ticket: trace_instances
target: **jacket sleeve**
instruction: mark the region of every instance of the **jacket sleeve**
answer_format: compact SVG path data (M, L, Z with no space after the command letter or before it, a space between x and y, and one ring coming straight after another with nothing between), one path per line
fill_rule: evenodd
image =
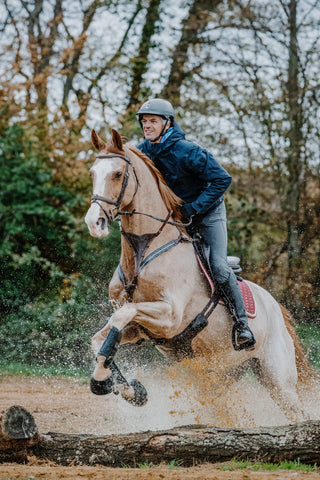
M205 213L222 199L225 192L230 185L232 180L231 176L228 173L214 158L208 151L197 146L195 146L189 153L188 157L185 162L185 169L191 171L195 176L199 176L203 180L205 187L197 198L192 202L192 206L197 212L202 214Z

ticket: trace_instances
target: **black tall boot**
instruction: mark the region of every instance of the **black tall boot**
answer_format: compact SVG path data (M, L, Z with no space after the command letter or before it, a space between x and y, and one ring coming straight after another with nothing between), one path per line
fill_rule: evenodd
M223 283L219 283L220 290L234 321L235 337L235 343L234 347L238 350L243 349L249 350L253 349L256 342L253 334L249 326L245 308L240 289L234 272L231 273L228 280Z

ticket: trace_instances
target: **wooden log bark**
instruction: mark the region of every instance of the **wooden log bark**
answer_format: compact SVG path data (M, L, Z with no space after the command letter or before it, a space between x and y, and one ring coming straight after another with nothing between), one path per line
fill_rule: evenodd
M80 465L91 465L98 464L108 466L134 466L138 464L147 462L155 464L172 460L180 460L185 467L196 463L225 461L234 458L260 461L279 462L283 460L298 460L308 463L320 463L320 421L309 421L288 426L248 429L226 429L202 426L186 426L165 431L150 431L142 433L103 436L50 433L38 444L33 449L33 453L40 458L50 460L63 465L75 464Z
M291 425L273 427L242 429L231 429L193 425L180 427L162 431L150 431L139 433L99 436L86 434L80 435L74 434L50 433L40 436L32 416L21 407L12 407L2 416L0 442L0 462L26 462L29 455L34 455L40 459L53 461L61 465L93 465L97 464L116 467L125 465L130 466L148 462L154 464L178 459L184 467L203 462L216 462L229 460L233 458L260 461L279 462L285 460L299 460L306 463L320 463L320 421L309 421Z
M8 461L21 462L27 461L28 455L28 450L40 440L40 436L34 418L27 410L20 406L13 406L0 414L0 462Z

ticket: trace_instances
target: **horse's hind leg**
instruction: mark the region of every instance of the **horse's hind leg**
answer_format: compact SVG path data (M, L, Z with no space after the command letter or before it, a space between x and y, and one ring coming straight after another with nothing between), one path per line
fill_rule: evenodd
M297 377L294 359L294 357L290 366L290 360L286 358L285 365L277 360L277 356L273 355L272 361L266 362L262 362L257 377L261 384L267 389L275 403L279 406L284 413L290 420L295 422L304 420L307 418L304 412L296 389Z
M257 378L260 379L261 373L261 367L259 359L257 358L252 357L245 361L241 364L228 370L226 373L226 377L229 381L229 379L234 380L239 380L246 374L249 369L251 369Z

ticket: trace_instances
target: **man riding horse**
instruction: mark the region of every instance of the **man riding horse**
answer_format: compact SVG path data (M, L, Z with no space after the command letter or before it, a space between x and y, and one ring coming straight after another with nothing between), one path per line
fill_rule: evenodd
M210 265L215 279L227 305L231 305L237 336L236 341L242 348L249 349L254 348L255 338L249 326L244 304L236 276L227 261L227 239L226 210L224 202L224 194L231 182L231 177L212 156L209 152L191 141L185 139L185 135L181 128L175 120L174 110L170 102L162 99L151 99L143 104L137 113L139 121L144 133L145 141L137 147L149 157L160 171L169 187L184 201L181 210L183 218L187 221L192 221L187 231L191 234L198 232L210 249Z

